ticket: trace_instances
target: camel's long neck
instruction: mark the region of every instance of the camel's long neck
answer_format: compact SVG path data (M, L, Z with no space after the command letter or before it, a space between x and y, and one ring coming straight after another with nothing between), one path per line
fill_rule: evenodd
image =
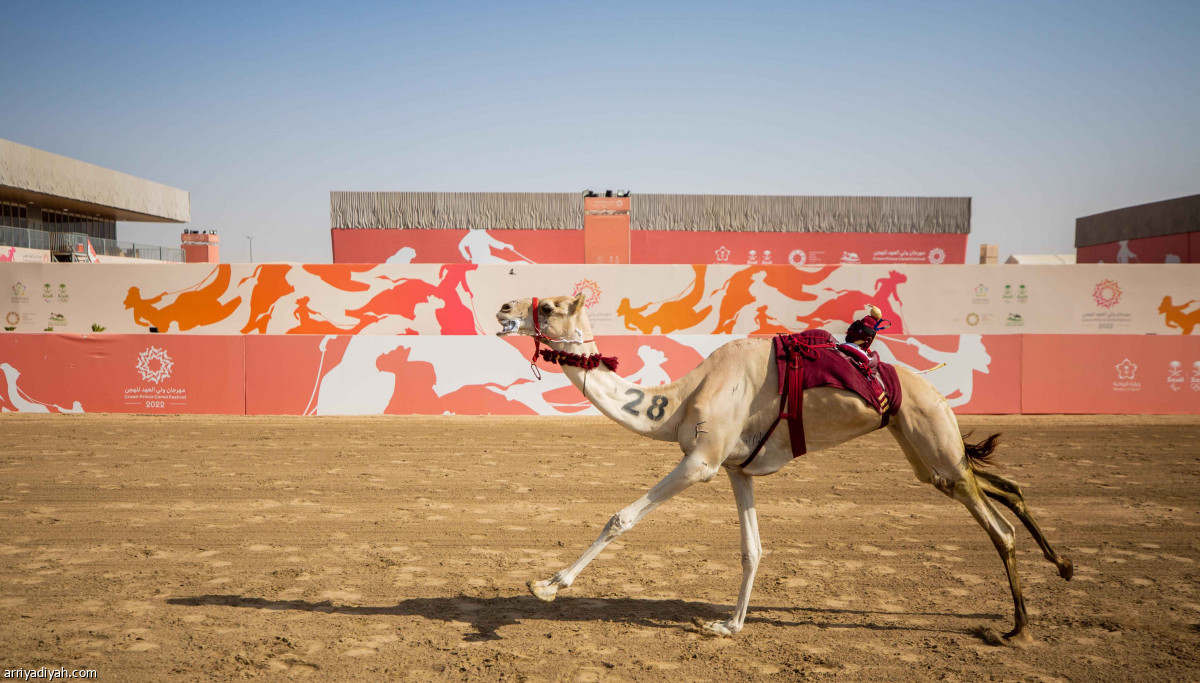
M682 405L690 394L684 385L686 379L666 385L643 387L628 381L602 364L598 369L588 371L570 366L563 366L564 373L592 404L596 406L605 416L632 431L646 437L667 441L677 441L677 429L683 413ZM550 345L557 350L588 356L600 352L595 342L580 344L555 342Z

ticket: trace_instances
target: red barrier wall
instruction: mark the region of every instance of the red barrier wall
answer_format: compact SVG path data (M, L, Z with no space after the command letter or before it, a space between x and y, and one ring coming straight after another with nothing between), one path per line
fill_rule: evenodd
M0 410L24 412L83 412L189 414L245 414L246 387L243 338L233 336L8 334L0 336Z
M535 381L529 367L530 339L477 336L239 336L7 334L0 336L0 412L85 412L195 414L428 414L565 415L596 412L556 366L540 363L543 379ZM1126 414L1200 414L1200 338L1144 335L943 335L880 337L875 344L884 360L929 372L924 375L959 414L1057 413ZM620 373L634 383L655 385L682 377L729 337L619 335L598 338L604 352L621 358Z
M439 230L331 229L333 263L471 263L482 264L511 262L516 263L584 263L584 235L582 230Z
M1149 335L1095 336L1071 335L1030 335L1024 337L1021 369L1022 409L1023 413L1122 414L1200 414L1200 339L1182 336L1170 337Z
M958 234L727 232L635 231L630 234L632 263L689 264L711 264L716 263L817 265L842 263L883 264L907 263L922 264L961 264L965 262L967 235Z

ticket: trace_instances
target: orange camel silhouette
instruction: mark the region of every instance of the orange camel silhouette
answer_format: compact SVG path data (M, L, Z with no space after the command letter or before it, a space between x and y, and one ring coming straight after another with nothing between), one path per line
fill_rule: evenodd
M641 314L655 302L648 303L634 309L628 298L622 299L617 309L617 315L622 317L626 328L633 331L640 331L644 334L652 334L656 327L661 329L661 334L669 334L675 331L687 329L699 324L711 313L713 307L709 306L697 311L696 307L703 298L707 265L693 265L694 277L689 290L679 298L661 303L655 311L647 316Z
M252 278L255 278L255 284L250 296L250 313L247 323L241 330L242 335L255 331L265 334L276 304L282 297L295 291L294 287L285 279L292 266L283 264L264 264L256 267L251 275L239 281L239 287Z
M787 266L755 266L738 271L719 288L713 291L710 296L724 289L725 293L720 306L718 325L712 334L731 334L738 315L744 308L755 303L755 299L750 290L757 274L763 273L762 283L775 289L788 298L799 302L816 300L816 295L804 291L805 286L814 285L824 280L840 266L830 265L813 272L808 272Z
M902 304L897 286L907 281L906 275L892 269L886 278L881 278L876 281L874 294L853 290L833 290L826 287L826 291L832 291L838 296L822 304L808 316L797 316L796 320L810 328L820 327L832 321L852 321L856 314L872 303L879 307L884 318L892 322L889 334L904 334L903 322L891 303L893 298L897 304Z
M162 332L167 332L172 322L177 324L179 331L186 331L197 327L215 324L230 316L241 304L241 297L236 297L223 305L219 300L228 290L231 280L231 265L222 263L205 277L205 281L216 272L216 277L211 284L195 290L182 292L176 296L173 302L160 308L155 306L169 293L164 292L150 299L142 299L139 287L130 287L124 302L125 309L132 309L135 323L147 327L153 326Z
M1184 310L1196 301L1192 300L1175 307L1171 296L1164 296L1157 311L1165 316L1165 323L1168 328L1180 328L1183 335L1191 335L1195 327L1200 324L1200 307L1187 314Z
M337 264L307 264L302 267L307 272L317 276L326 283L340 290L348 292L355 292L366 291L370 289L370 285L353 279L353 274L357 272L365 272L375 268L376 264L359 265Z

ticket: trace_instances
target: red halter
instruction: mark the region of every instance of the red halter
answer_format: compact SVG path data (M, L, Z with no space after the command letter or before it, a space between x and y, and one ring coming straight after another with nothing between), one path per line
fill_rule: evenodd
M595 339L581 340L551 339L544 336L540 329L538 298L533 296L531 303L533 314L535 348L531 361L531 367L536 377L540 379L541 375L536 365L539 356L548 362L591 370L597 368L602 363L614 372L618 366L618 358L609 356L603 356L598 353L586 356L552 349L540 349L541 344L553 342L568 343L593 343Z

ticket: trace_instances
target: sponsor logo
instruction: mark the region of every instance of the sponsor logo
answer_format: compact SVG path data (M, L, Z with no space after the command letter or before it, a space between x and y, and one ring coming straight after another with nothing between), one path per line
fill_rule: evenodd
M20 321L20 316L17 312L13 312L9 311L6 315L5 319L7 324L11 326L16 326Z
M856 252L848 251L843 251L840 261L847 264L858 264L861 262L859 257Z
M60 303L65 303L69 302L69 295L65 284L60 283L58 286L58 291L57 298Z
M12 288L14 297L24 297L26 292L26 288L21 282L17 282Z
M139 354L136 368L143 380L157 384L170 378L173 367L173 362L168 353L163 349L152 346Z
M772 258L770 250L764 250L762 259L760 263L765 265L772 264Z
M1002 299L1007 300L1013 299L1014 295L1013 289L1011 285L1005 284L1003 292Z
M1021 314L1011 313L1007 315L1006 324L1008 326L1024 326L1024 320Z
M1129 359L1127 358L1115 366L1117 370L1119 379L1135 379L1136 373L1138 366Z
M1025 284L1019 284L1016 297L1019 302L1024 302L1028 300L1028 292Z
M58 313L51 312L49 315L48 327L59 327L67 325L67 319L65 315Z
M935 248L931 249L928 255L928 259L931 264L943 264L946 256L944 250L936 246Z
M1122 291L1117 282L1106 278L1095 285L1093 293L1093 298L1097 306L1107 309L1111 309L1115 305L1119 303L1122 295Z
M966 320L967 324L971 326L975 326L979 324L980 320L980 316L975 312L971 312L966 316Z
M975 298L986 298L988 293L988 288L982 284L978 284L975 289Z
M1195 361L1192 367L1192 371L1190 379L1190 388L1194 391L1200 392L1200 361Z
M1180 361L1174 360L1168 364L1168 372L1166 380L1169 388L1173 391L1180 391L1185 383L1185 377L1183 371L1183 365Z
M574 295L585 294L585 308L591 308L600 301L601 290L596 282L586 278L576 283L572 294Z
M801 266L805 264L807 259L807 256L804 250L798 249L794 249L789 253L788 260L789 263L794 266Z
M43 300L48 303L54 298L52 287L49 283L44 283L42 294Z
M715 251L716 258L718 262L723 263L728 262L731 252L728 248L723 245Z
M1139 366L1126 357L1124 360L1114 366L1117 372L1118 380L1113 382L1113 391L1122 392L1129 392L1140 391L1140 382L1136 381L1136 373Z
M753 264L758 264L757 251L752 249L749 250L749 254L747 262L748 265Z

